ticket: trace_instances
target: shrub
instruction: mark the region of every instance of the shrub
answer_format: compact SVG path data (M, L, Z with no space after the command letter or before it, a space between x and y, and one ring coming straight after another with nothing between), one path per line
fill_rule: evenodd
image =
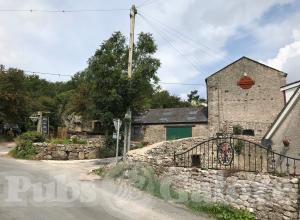
M242 140L238 140L236 144L234 145L234 149L237 154L240 155L242 151L242 150L245 146L245 144Z
M44 142L45 140L45 136L41 133L34 131L28 131L30 132L26 132L20 135L17 139L18 142L18 140L22 140L31 141L33 143L40 142Z
M43 134L33 131L28 132L24 133L16 138L17 147L10 151L10 155L17 158L24 159L33 159L37 152L36 148L33 145L33 143L38 142L43 142L45 141L45 137Z
M255 215L251 213L246 210L237 209L232 207L231 206L217 203L213 203L199 202L188 201L185 205L189 208L195 212L200 213L205 213L212 217L214 217L219 220L230 220L234 219L247 220L256 220Z
M233 134L236 135L242 135L243 131L243 129L241 125L237 125L233 126Z
M16 147L8 153L12 156L16 158L25 159L33 159L34 157L37 153L37 151L35 147L31 141L23 140L19 140Z

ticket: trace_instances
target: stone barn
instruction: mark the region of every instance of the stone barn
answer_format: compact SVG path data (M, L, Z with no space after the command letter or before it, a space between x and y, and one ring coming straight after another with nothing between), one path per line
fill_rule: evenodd
M208 77L206 80L207 88L208 112L208 125L210 136L220 132L235 133L254 136L259 140L263 137L282 109L285 104L285 97L279 89L286 84L286 78L287 74L246 57L243 57L232 63Z
M150 144L167 140L181 139L182 138L203 136L208 137L207 120L207 107L192 107L190 108L177 108L155 109L151 109L147 111L139 116L134 118L132 125L132 141L139 141L147 143L145 144Z

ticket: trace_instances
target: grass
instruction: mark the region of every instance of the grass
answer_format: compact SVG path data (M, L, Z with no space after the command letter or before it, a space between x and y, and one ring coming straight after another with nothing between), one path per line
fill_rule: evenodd
M46 143L59 144L66 144L64 145L71 144L87 144L87 141L85 140L80 139L76 139L76 142L75 140L73 141L69 139L54 138L46 141L48 142Z
M34 159L34 157L37 153L37 152L36 148L31 144L33 143L26 143L21 149L20 146L18 146L11 150L9 153L10 156L19 159L26 159L31 160L29 159Z
M99 173L101 176L105 176L116 179L119 178L124 178L128 179L131 184L135 187L147 193L159 198L171 201L182 204L192 211L196 213L203 214L203 213L218 220L230 220L234 219L247 220L252 220L256 219L254 215L246 210L242 210L231 207L231 206L218 203L210 203L199 200L196 200L202 202L196 202L192 201L191 197L192 196L185 192L176 192L173 188L169 183L160 181L160 180L151 167L143 165L135 165L131 164L119 163L114 167L108 170L102 168L95 173Z

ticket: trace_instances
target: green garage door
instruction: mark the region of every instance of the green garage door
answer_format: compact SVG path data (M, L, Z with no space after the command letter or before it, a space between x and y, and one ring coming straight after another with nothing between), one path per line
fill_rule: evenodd
M179 139L183 138L192 137L192 127L168 127L166 128L167 130L166 134L167 140L172 140Z

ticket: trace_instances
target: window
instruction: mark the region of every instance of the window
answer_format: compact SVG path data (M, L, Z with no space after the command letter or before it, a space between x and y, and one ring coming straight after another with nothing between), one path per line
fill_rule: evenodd
M253 129L244 129L242 133L243 135L250 136L255 136L255 133Z

